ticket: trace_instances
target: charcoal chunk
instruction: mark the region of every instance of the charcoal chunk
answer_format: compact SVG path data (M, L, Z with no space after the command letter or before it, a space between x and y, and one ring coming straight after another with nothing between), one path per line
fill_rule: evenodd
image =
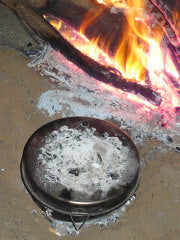
M62 144L60 143L59 142L58 146L61 151L62 149Z
M116 173L111 173L110 175L112 179L113 180L117 180L119 177L120 176Z
M97 152L98 162L99 163L103 162L102 161L102 158L100 154L98 153Z
M69 173L74 175L76 176L79 176L79 172L80 172L78 168L74 168L76 169L71 169L70 168Z
M168 136L167 139L171 144L173 141L173 139L172 138Z

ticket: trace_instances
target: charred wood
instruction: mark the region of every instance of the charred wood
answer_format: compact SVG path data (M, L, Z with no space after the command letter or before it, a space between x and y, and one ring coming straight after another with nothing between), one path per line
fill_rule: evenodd
M166 72L163 73L167 75L166 76L173 85L175 88L179 90L180 88L180 83L178 83L178 81L174 78L176 77L173 77L170 73Z
M99 38L97 43L101 49L107 49L108 45L108 51L110 55L114 56L120 41L123 37L124 31L128 25L128 23L123 10L115 14L111 13L111 9L99 4L95 1L91 0L82 1L82 0L77 1L73 0L56 0L52 2L50 0L45 7L38 10L41 14L50 14L54 16L58 17L62 19L76 30L78 31L83 27L83 23L89 20L86 19L91 19L88 26L84 26L84 35L90 40L94 39Z
M180 4L175 0L150 0L154 6L158 9L166 21L166 25L164 29L167 36L173 45L178 46L180 46L180 37L179 26L180 26L179 22L175 23L174 20L173 15L173 11L180 11ZM178 19L176 20L178 21Z
M173 61L174 64L178 72L180 72L180 54L179 56L180 50L178 54L177 48L168 41L167 42L167 46L169 50L169 52Z
M153 91L150 87L142 85L138 83L127 80L109 70L108 68L98 63L92 59L83 54L78 50L73 47L68 41L64 39L60 33L55 29L39 14L35 10L32 6L27 3L17 1L19 2L13 3L16 1L7 0L3 0L6 4L8 6L22 19L32 28L37 35L45 41L51 44L51 46L58 50L59 52L63 54L66 58L74 63L88 74L93 77L94 77L98 80L111 85L124 91L129 92L135 94L144 99L151 102L154 105L159 106L162 100L161 95L157 92Z
M38 12L42 14L48 13L60 18L61 18L74 28L77 30L79 30L81 24L84 17L89 10L93 7L94 9L94 14L102 8L102 7L97 4L94 0L85 0L87 1L81 0L48 0L44 6L38 9Z
M142 85L136 82L129 81L119 76L112 72L112 69L110 69L100 64L83 54L75 48L60 35L59 34L59 38L53 39L45 38L46 41L50 43L53 47L62 53L67 59L71 61L86 72L89 75L104 83L108 84L124 91L135 94L140 97L146 100L151 102L154 105L159 106L161 103L162 99L160 94L149 87L144 85Z

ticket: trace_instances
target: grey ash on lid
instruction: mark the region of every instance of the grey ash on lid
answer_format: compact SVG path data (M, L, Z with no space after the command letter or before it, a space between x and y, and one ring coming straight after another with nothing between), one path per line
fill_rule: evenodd
M105 199L108 196L113 192L118 190L120 187L125 186L131 183L137 173L140 164L134 159L134 153L130 150L129 146L124 146L118 137L110 137L107 132L101 136L98 135L95 128L86 128L83 130L74 129L67 126L63 126L58 129L53 131L46 136L44 140L44 144L38 151L37 165L35 175L38 176L40 188L46 190L50 189L53 194L66 199L70 199L74 201L89 201Z

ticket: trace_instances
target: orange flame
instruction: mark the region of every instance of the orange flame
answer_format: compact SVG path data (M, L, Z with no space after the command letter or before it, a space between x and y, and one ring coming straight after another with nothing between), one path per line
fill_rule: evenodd
M122 27L124 30L121 39L119 40L118 47L115 54L114 61L114 66L122 73L125 78L138 81L145 81L146 69L147 64L146 62L146 58L149 45L149 41L155 38L158 46L162 38L162 32L157 26L150 30L148 24L148 20L149 16L144 14L144 0L138 0L134 1L128 0L126 2L117 0L96 0L101 4L105 5L109 7L122 8L122 7L126 8L126 13L127 23ZM96 21L103 9L101 7L101 10L95 14L92 8L86 15L81 25L80 32L84 35L88 26ZM106 46L106 49L103 49L108 56L109 47L113 37L113 32L111 37L106 39L106 37L102 38L99 32L99 36L94 29L94 37L92 43L94 46L94 43L101 42L101 46ZM156 32L156 36L150 36L152 32Z
M120 8L127 8L128 7L126 1L124 0L119 1L121 0L97 0L97 2L106 6Z
M138 21L136 21L137 17L137 15L142 13L143 10L141 4L139 4L143 1L127 1L127 3L130 8L128 9L126 14L129 25L124 26L123 35L121 40L120 38L120 42L115 56L115 64L117 68L121 71L126 78L140 80L140 81L145 79L145 73L146 71L144 65L142 64L143 56L144 58L143 53L144 51L142 47L142 42L140 42L140 39L145 41L144 37L147 32L146 26L142 24ZM137 3L132 3L132 2L136 2Z
M62 21L58 19L51 19L49 20L51 25L58 30L60 30L62 25ZM48 20L48 17L45 15L42 16L47 20Z
M145 80L146 72L148 72L152 88L156 91L160 92L164 100L161 105L162 106L167 109L173 109L177 106L180 106L180 100L177 91L173 88L172 83L167 80L166 74L169 74L179 82L180 80L180 74L176 68L167 49L163 52L160 44L164 35L162 28L158 24L150 25L151 16L145 12L144 0L135 0L137 1L129 0L124 1L122 0L96 0L101 7L95 12L93 8L87 13L82 22L79 33L77 32L67 25L63 27L61 21L50 20L50 23L58 30L60 29L61 34L75 47L85 54L97 61L106 65L108 65L120 71L126 79L143 82L145 85ZM105 8L113 8L121 8L125 11L126 21L124 26L122 26L124 30L121 38L118 43L118 47L113 58L108 55L109 47L113 37L113 35L108 39L102 37L100 32L94 29L93 36L91 36L92 40L90 41L85 37L85 33L88 26L96 22ZM174 21L180 33L180 14L177 7L174 12ZM132 94L128 93L127 97L134 101L141 102L143 100ZM147 107L155 108L150 103L144 102ZM102 50L98 46L99 42L101 42ZM103 89L106 85L99 84ZM117 94L121 94L120 89ZM111 89L113 93L116 91Z
M176 4L173 16L175 26L179 34L180 34L180 2L177 0L176 3Z

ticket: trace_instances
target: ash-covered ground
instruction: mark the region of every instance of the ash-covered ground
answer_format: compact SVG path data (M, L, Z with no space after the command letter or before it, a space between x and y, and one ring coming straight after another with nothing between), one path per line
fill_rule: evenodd
M144 106L144 101L140 99L140 101L132 101L128 93L115 91L117 90L109 88L105 85L100 83L95 79L89 76L73 64L65 59L61 54L47 46L44 49L38 57L35 56L28 66L32 67L36 70L43 76L49 78L51 85L51 89L41 94L37 103L38 109L51 118L59 114L63 117L78 116L87 116L107 120L115 124L126 132L130 136L137 146L139 148L143 148L146 141L159 142L156 146L155 152L165 154L169 151L174 151L178 154L180 150L180 136L179 125L180 127L179 115L174 113L173 109L169 109L168 115L163 109L151 107L150 105ZM51 219L53 228L56 232L57 235L78 234L71 223L65 223ZM105 225L115 222L122 216L121 208L109 215L91 222L92 224ZM141 165L146 166L146 153L141 159ZM87 227L91 224L88 223L84 225ZM168 125L164 124L167 120ZM154 149L149 151L153 153Z
M29 65L39 71L44 76L48 76L48 77L52 83L52 88L41 95L38 102L37 107L47 112L51 117L58 113L62 112L62 117L75 116L88 116L106 120L111 119L115 122L120 122L120 127L129 134L138 146L141 146L146 138L154 138L164 143L164 145L179 151L179 141L180 133L179 129L180 123L180 117L178 113L175 113L175 109L162 109L159 107L155 107L150 104L146 105L142 98L132 100L130 94L125 92L119 91L114 88L108 88L108 85L102 84L95 79L90 77L77 67L67 60L61 55L54 50L46 46L40 57L34 59ZM63 106L66 105L66 111L63 111Z

